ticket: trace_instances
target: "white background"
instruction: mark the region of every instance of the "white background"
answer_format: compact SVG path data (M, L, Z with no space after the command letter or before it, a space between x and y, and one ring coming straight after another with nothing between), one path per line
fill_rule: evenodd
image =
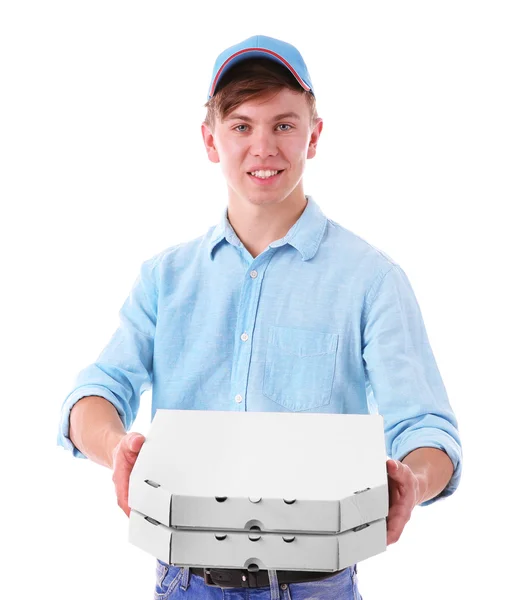
M256 33L286 39L301 51L310 70L324 127L315 158L307 163L304 191L315 198L325 214L389 254L406 271L421 306L431 344L459 423L464 449L464 476L455 495L426 508L417 507L399 542L359 565L360 588L364 599L518 598L523 574L522 463L524 328L523 262L524 142L524 21L521 2L496 1L328 2L201 3L110 1L4 1L0 9L0 162L2 305L1 565L0 598L152 599L155 558L127 542L127 518L116 505L110 470L71 456L55 444L59 410L79 370L94 360L118 324L117 315L143 261L169 246L199 236L216 223L228 197L219 166L208 161L199 131L214 61L220 51ZM151 398L146 393L134 429L147 433Z

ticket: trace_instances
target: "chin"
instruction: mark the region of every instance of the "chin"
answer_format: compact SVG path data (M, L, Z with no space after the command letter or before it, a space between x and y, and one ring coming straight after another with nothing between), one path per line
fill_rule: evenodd
M245 196L246 200L252 204L257 205L263 205L278 204L282 202L286 199L287 195L283 195L282 193L275 192L273 193L268 193L250 194Z

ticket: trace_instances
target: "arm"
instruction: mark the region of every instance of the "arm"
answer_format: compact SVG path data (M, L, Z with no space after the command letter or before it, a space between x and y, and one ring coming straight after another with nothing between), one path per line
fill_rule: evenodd
M433 448L423 447L410 452L401 462L409 467L416 477L419 483L416 503L420 504L436 497L443 491L451 479L454 469L452 462L446 453L441 450Z
M120 441L126 434L123 424L114 406L104 398L97 396L88 396L81 399L73 406L70 415L69 437L76 448L82 452L87 458L99 464L113 469L113 451Z
M129 481L132 470L145 439L141 434L135 433L127 434L120 418L114 406L104 398L96 396L89 396L81 399L75 403L70 415L70 427L69 432L71 441L88 459L110 468L113 472L112 480L115 486L118 505L129 518L130 508L128 504Z
M103 466L108 467L113 471L112 479L114 484L118 504L129 518L130 508L128 504L129 480L135 462L145 440L144 436L138 433L126 433L119 416L113 405L104 398L97 396L87 396L76 402L71 412L70 419L69 436L71 440L84 456Z
M438 496L447 485L453 473L453 464L447 454L440 449L422 447L410 452L401 462L394 459L388 459L387 464L389 499L389 509L387 519L387 545L397 542L410 518L415 506L428 502Z
M443 489L434 496L429 496L431 490L425 492L426 499L420 503L425 506L452 494L458 486L462 468L462 452L457 420L453 411L430 345L418 302L406 275L399 265L395 264L385 272L377 277L368 293L363 310L362 331L363 358L367 381L367 395L369 403L377 406L377 411L384 417L385 437L387 454L395 460L406 460L412 462L417 458L417 470L426 470L430 478L435 479L433 467L425 467L425 460L420 460L421 453L418 449L429 448L445 452L453 466L453 472ZM409 458L413 451L419 452ZM425 458L430 454L426 449ZM439 487L437 483L431 487Z

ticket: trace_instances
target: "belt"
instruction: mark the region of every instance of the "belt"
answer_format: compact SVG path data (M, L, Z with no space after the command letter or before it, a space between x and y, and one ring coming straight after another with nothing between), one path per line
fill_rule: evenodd
M223 588L237 587L248 588L253 588L266 586L270 585L268 570L260 570L255 572L244 569L235 569L195 568L191 567L190 572L204 578L205 583L210 586L217 586ZM288 583L297 583L324 579L336 575L342 571L327 572L297 571L276 571L279 584Z

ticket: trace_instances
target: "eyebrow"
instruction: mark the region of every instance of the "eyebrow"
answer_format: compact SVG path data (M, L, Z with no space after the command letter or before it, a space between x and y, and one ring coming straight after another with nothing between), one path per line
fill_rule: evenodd
M294 112L287 112L279 114L274 117L274 121L277 121L288 118L292 118L300 120L300 116ZM252 123L253 123L253 119L245 115L242 115L238 113L234 113L225 119L228 121L237 119Z

